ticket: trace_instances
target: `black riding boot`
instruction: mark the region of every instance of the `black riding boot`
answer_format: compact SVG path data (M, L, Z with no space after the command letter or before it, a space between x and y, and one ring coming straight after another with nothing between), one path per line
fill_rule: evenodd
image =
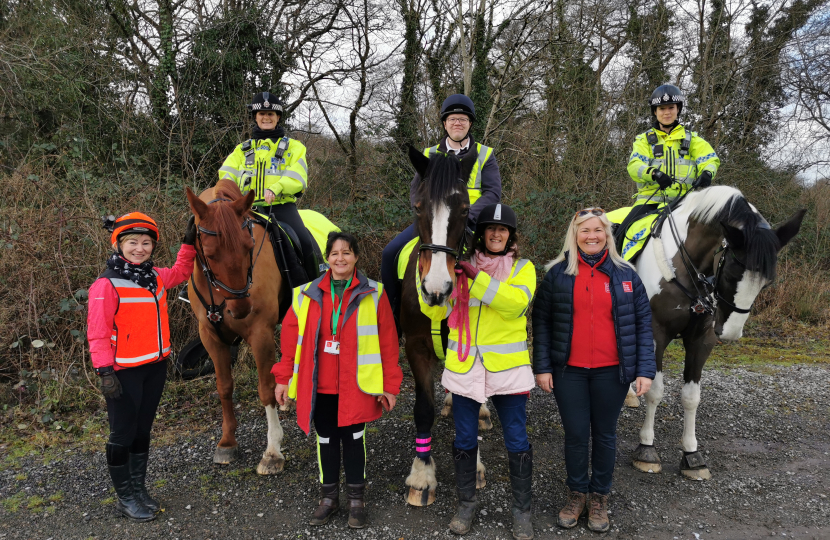
M513 516L513 537L518 540L531 540L534 536L531 518L532 484L533 455L532 447L526 452L513 453L508 451L510 478L513 498L511 511Z
M150 521L155 519L156 515L141 502L135 495L129 463L116 466L109 465L109 471L117 496L116 510L121 514L135 521L142 522Z
M459 450L453 446L453 455L455 466L457 495L459 500L457 510L449 525L451 532L462 535L469 532L476 511L476 472L478 447L468 450Z
M135 454L130 453L129 465L132 478L134 492L136 499L143 503L151 512L158 512L160 508L160 504L149 495L146 489L145 481L148 462L148 453Z

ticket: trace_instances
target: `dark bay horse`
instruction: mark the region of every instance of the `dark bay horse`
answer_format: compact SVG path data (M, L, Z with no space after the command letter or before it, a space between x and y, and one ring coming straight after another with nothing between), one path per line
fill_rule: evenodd
M738 340L757 294L775 279L778 253L799 231L806 210L800 210L779 227L773 228L736 188L724 186L714 186L690 194L655 231L636 264L637 271L647 289L653 314L653 328L658 372L651 387L645 395L646 417L640 433L640 443L633 456L634 467L645 472L661 472L660 458L654 446L654 427L655 413L664 393L662 361L667 345L678 336L682 339L685 350L685 361L681 399L685 414L682 440L683 454L680 469L684 476L698 480L709 479L711 474L700 451L695 434L696 411L700 401L700 383L703 367L717 340Z
M199 230L195 246L197 253L191 285L188 289L190 304L198 320L201 340L214 362L218 390L223 413L222 434L214 455L214 463L229 464L237 455L236 427L233 399L233 382L230 357L230 344L239 336L250 345L257 366L259 398L265 409L268 428L266 449L257 468L257 474L269 475L281 472L285 464L281 448L283 433L278 414L274 392L275 381L270 371L275 361L275 329L278 323L280 303L290 301L287 288L279 271L266 230L252 220L249 213L254 197L253 190L243 197L235 182L220 180L215 187L206 190L197 197L188 187L187 196Z
M419 241L410 257L403 283L400 321L406 340L405 351L415 382L416 397L414 411L418 444L431 446L431 432L435 417L434 372L439 362L434 350L430 321L421 311L418 298L418 290L428 305L434 306L447 302L455 286L455 264L462 254L466 239L466 228L470 205L466 183L477 157L475 153L469 153L461 160L454 156L438 153L429 158L410 147L409 158L422 179L417 191L415 209ZM406 500L414 506L424 506L434 502L437 483L435 461L431 456L427 462L415 456L410 475L405 480L410 489ZM416 268L419 279L416 283Z

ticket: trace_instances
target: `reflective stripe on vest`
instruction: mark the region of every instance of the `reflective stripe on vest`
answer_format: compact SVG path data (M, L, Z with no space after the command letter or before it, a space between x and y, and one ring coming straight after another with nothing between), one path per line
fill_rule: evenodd
M475 203L481 196L481 171L493 152L492 148L476 143L478 155L476 163L471 172L467 183L468 191L471 205ZM438 150L438 145L424 149L424 155L431 158Z
M150 291L127 279L112 277L108 277L119 298L119 304L113 320L113 327L111 335L111 343L115 352L115 363L124 367L133 367L152 362L164 357L170 352L169 330L167 310L166 291L162 279L156 271L157 291L155 297Z
M368 285L375 290L370 294L366 294L360 300L357 312L357 368L356 379L359 389L368 395L383 395L383 377L378 330L377 312L380 298L383 288L382 284L367 278ZM297 398L298 375L302 352L303 338L308 318L308 314L311 300L303 293L310 287L311 282L303 286L295 288L293 293L292 306L298 320L298 340L294 360L293 375L289 383L289 396L292 400Z

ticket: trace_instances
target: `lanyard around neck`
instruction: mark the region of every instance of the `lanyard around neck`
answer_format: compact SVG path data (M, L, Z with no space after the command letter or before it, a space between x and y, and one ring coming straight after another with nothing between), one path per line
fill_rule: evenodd
M334 290L334 280L332 274L330 281L330 287L332 299L332 319L331 323L332 329L332 338L336 337L337 328L344 297L345 297L345 293L351 285L354 273L347 282L343 290L342 295L336 309L334 307L336 300L336 296Z

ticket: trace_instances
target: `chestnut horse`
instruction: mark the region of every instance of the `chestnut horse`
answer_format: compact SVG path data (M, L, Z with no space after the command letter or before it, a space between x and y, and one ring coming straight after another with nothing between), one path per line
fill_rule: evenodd
M250 346L257 365L259 398L265 409L268 427L267 446L257 469L258 474L269 475L281 472L285 464L281 448L283 433L278 414L274 392L275 380L270 371L275 362L275 329L278 323L281 303L290 301L288 288L279 271L267 231L253 220L250 211L254 196L253 190L243 197L236 183L221 179L215 186L204 191L197 197L188 187L187 196L198 227L196 246L197 253L191 285L187 288L190 304L199 322L200 339L214 362L218 390L223 414L222 435L214 454L214 463L229 464L236 456L238 447L235 435L237 424L234 412L230 346L237 337L244 339Z
M640 434L640 443L633 456L633 466L644 472L661 472L661 462L654 444L654 419L664 391L662 362L665 349L677 336L682 339L685 350L685 360L681 401L685 412L680 471L685 477L697 480L709 479L711 474L699 449L695 431L696 412L700 401L701 378L704 365L717 341L738 340L753 304L762 289L774 281L779 252L798 232L806 210L800 210L778 228L773 228L736 188L725 186L714 186L688 195L655 230L635 265L650 298L657 365L657 372L650 390L645 394L646 414Z
M403 282L400 321L406 339L405 351L415 382L414 418L416 425L416 443L422 447L431 445L431 432L435 417L434 371L438 363L433 344L430 319L421 312L417 288L427 304L434 306L448 301L455 285L455 264L463 254L470 203L466 184L477 157L475 153L469 153L461 160L454 156L438 153L428 158L410 146L409 157L421 179L416 196L415 212L419 241L410 256ZM424 506L434 502L437 483L434 457L426 461L416 456L405 485L411 486L406 501L414 506ZM479 463L479 484L483 484L483 468ZM420 280L416 282L416 266Z

